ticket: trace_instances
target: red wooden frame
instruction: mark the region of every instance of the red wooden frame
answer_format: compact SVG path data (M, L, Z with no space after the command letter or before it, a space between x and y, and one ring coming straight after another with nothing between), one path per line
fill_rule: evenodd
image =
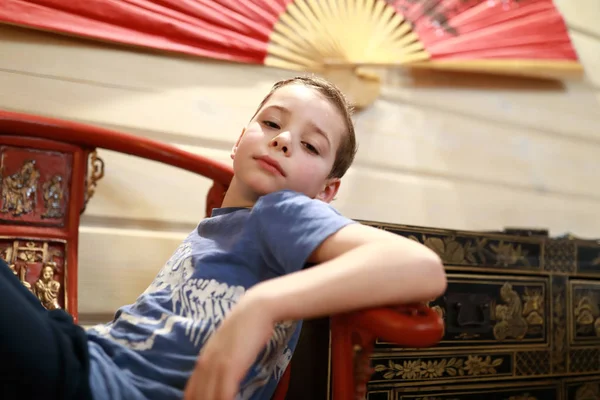
M205 157L187 152L170 145L146 138L77 123L37 116L0 110L0 140L5 143L22 143L27 139L33 147L53 149L85 149L76 153L81 157L86 156L97 147L160 162L205 176L214 182L207 198L206 215L210 215L212 208L220 206L225 192L233 176L232 168ZM442 338L444 327L441 317L427 306L402 306L370 309L331 317L332 345L333 400L347 400L353 398L356 386L367 382L354 382L354 348L358 345L369 353L377 337L403 346L413 348L434 346ZM27 228L32 235L39 237L63 237L73 246L77 247L77 235L79 219L77 214L68 220L78 226L71 226L68 235L43 228ZM77 303L77 261L75 251L70 261L69 282L71 294L69 301L75 311ZM83 204L83 186L85 170L73 171L73 193L77 204ZM281 379L273 400L285 400L290 378L291 364ZM23 235L23 229L19 228L19 235Z

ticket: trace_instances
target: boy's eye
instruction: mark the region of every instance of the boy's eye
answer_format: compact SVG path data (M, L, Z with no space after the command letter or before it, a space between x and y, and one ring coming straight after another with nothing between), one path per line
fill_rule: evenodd
M263 121L263 124L271 128L276 129L280 129L280 127L277 123L270 121Z
M302 143L307 150L312 153L316 155L320 154L319 153L317 149L312 145L311 144L306 142L302 142Z

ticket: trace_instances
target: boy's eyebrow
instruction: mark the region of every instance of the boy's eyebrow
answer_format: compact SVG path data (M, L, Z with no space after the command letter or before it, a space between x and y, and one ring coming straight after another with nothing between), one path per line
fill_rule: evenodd
M329 137L320 127L315 124L311 122L309 122L310 127L317 133L324 137L329 145L331 145ZM270 108L274 108L284 113L290 115L291 111L285 107L278 105L274 104L267 107L266 109Z
M320 128L318 126L311 122L309 124L314 131L324 137L330 147L331 144L328 135Z

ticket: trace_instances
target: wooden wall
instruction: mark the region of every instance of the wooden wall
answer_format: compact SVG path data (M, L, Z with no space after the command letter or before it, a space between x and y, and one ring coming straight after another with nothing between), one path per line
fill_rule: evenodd
M397 72L387 75L382 95L372 107L356 116L360 149L357 161L348 173L335 206L351 218L461 229L492 230L510 226L549 228L554 235L570 232L585 237L600 237L600 27L600 2L596 0L556 0L568 22L571 35L587 74L585 81L567 84L563 87L506 79L424 76L417 77ZM0 108L35 113L109 127L165 141L228 163L228 150L257 105L274 81L294 74L265 68L212 62L156 54L8 27L0 27ZM107 173L84 215L80 235L80 309L83 321L105 318L121 305L133 301L145 288L181 240L202 217L209 181L162 165L101 150Z

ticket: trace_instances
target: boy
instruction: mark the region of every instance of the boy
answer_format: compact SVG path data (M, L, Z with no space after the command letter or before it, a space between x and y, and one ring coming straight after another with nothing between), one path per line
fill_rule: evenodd
M43 392L45 398L134 399L269 400L295 348L301 320L368 307L428 300L444 293L446 282L442 264L435 254L420 244L383 231L353 223L329 206L340 186L340 180L352 162L356 149L353 125L343 95L328 82L314 78L295 78L277 83L261 104L232 150L234 177L222 204L187 237L149 287L133 304L120 309L111 323L95 327L84 335L61 314L44 319L31 329L42 331L50 326L45 345L29 351L45 352L60 351L49 373L51 380L41 379L40 388L31 389L31 397ZM30 374L36 367L21 366L21 374ZM12 347L20 342L13 337Z

